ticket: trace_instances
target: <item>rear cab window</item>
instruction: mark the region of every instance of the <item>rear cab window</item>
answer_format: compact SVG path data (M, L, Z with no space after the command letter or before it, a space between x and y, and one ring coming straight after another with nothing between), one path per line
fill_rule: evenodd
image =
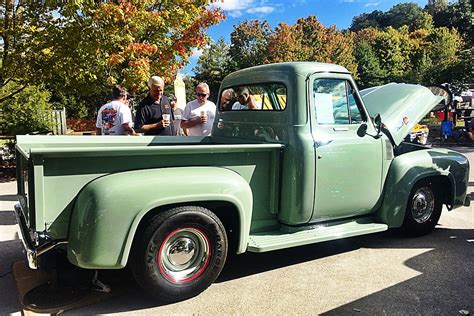
M287 100L287 89L282 83L262 83L260 84L256 84L233 86L222 90L218 102L219 111L282 111L286 108Z

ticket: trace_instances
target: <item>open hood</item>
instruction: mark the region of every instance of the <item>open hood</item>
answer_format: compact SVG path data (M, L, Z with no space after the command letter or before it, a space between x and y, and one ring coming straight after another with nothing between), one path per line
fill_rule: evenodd
M359 91L370 116L373 117L379 112L383 124L392 137L395 145L399 145L410 132L413 127L432 109L443 100L444 97L436 96L427 88L419 85L390 83L386 85L366 89Z

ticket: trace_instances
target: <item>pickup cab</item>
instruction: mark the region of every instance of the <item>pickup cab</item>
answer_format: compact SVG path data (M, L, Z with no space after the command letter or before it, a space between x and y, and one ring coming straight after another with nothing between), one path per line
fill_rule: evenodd
M219 276L228 254L269 251L383 231L401 227L410 235L422 235L434 230L444 205L450 210L469 204L467 193L469 162L462 154L448 149L430 148L403 141L415 124L441 100L422 85L392 84L359 91L349 72L343 67L325 63L297 62L265 65L241 70L227 76L222 83L218 107L211 137L18 136L16 148L19 203L15 209L30 267L38 268L44 255L53 249L63 250L72 264L85 269L120 269L129 265L138 284L159 300L169 302L185 299L201 293Z

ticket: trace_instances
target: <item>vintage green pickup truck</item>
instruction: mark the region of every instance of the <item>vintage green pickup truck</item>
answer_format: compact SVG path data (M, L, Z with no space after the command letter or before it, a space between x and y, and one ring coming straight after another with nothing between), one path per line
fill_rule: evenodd
M220 274L228 253L263 252L377 232L400 227L411 235L423 235L433 230L440 216L443 204L450 210L469 203L467 192L469 162L464 156L452 150L429 148L404 142L412 127L441 100L424 87L405 84L390 84L359 92L351 75L345 68L332 64L298 62L265 65L238 71L227 76L221 86L221 95L211 137L17 136L18 203L15 209L30 267L37 268L43 255L55 248L63 248L70 262L84 269L119 269L129 265L137 282L149 293L163 301L175 301L195 296L207 288Z

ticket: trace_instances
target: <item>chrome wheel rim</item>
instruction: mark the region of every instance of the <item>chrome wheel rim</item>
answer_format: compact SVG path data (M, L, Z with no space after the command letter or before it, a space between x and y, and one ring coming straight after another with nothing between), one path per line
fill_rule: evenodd
M166 237L162 244L158 253L158 262L160 271L165 278L174 283L185 283L193 280L203 273L209 262L211 250L209 240L204 232L196 228L190 227L176 229Z
M412 201L412 205L411 209L413 218L416 222L421 224L426 222L430 219L434 209L434 195L431 189L426 187L422 187L417 190L413 196Z

